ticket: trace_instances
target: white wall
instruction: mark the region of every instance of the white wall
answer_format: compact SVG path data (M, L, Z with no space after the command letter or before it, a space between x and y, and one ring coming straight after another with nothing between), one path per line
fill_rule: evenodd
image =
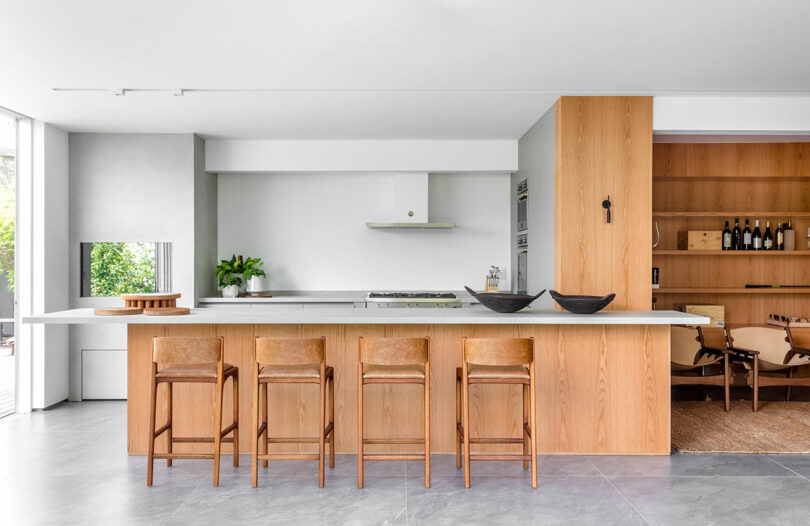
M516 175L516 183L528 178L528 201L527 220L528 224L527 293L534 293L554 287L554 232L555 210L554 204L555 150L555 107L553 106L519 140L519 161L520 169ZM547 292L532 305L547 308L553 307L553 301ZM518 234L513 228L513 238Z
M784 96L780 97L760 96L654 96L653 101L653 130L658 133L677 132L746 132L750 133L765 132L792 132L801 133L810 131L810 96Z
M68 209L66 197L68 193L68 133L50 125L36 120L33 124L33 210L32 219L33 235L32 272L33 278L31 287L33 312L49 312L68 309ZM33 327L32 358L32 408L45 408L68 398L68 327L38 325Z
M517 141L511 140L297 140L207 140L206 145L206 171L219 173L232 172L312 172L405 171L428 172L508 172L517 170Z
M204 166L205 160L205 140L195 136L194 141L194 246L195 298L214 295L216 288L216 282L214 270L218 262L217 257L217 175L206 173Z
M383 216L392 199L392 173L315 173L299 174L274 174L220 174L218 182L219 258L227 258L234 253L264 258L272 290L461 289L465 284L480 289L490 265L509 266L509 174L430 174L430 221L457 223L457 229L448 230L367 229L365 223Z
M80 293L80 243L103 241L142 242L172 242L172 289L182 294L178 305L194 306L195 300L195 161L195 150L201 146L192 134L117 134L71 133L69 138L70 148L70 195L69 298L70 308L123 305L121 298L81 298ZM71 357L79 357L81 349L126 349L126 326L100 326L78 325L70 328ZM71 385L71 400L80 396L81 378L72 358Z

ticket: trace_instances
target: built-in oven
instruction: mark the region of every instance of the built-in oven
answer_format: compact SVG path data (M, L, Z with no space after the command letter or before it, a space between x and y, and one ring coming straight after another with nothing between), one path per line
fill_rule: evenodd
M517 191L517 230L522 231L527 230L528 225L527 220L528 191L527 184L527 180L523 180L518 184Z

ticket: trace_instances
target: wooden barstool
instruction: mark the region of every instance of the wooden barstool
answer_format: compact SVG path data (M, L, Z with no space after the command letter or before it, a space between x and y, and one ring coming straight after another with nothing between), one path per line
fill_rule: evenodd
M153 342L153 356L151 380L147 481L148 486L152 485L154 459L167 459L167 466L172 466L172 459L214 459L213 486L219 486L221 442L233 442L233 466L238 467L238 368L223 362L224 341L222 337L154 337ZM213 437L174 437L172 433L173 422L172 387L173 383L215 383L214 428ZM232 377L233 389L233 423L223 430L222 423L224 382ZM156 430L156 410L157 388L159 383L165 383L167 387L166 409L167 423ZM213 453L173 453L173 446L177 443L213 443ZM167 433L167 453L156 454L154 451L155 439L165 432ZM158 364L165 366L159 370ZM232 432L232 437L225 437Z
M358 342L358 369L357 373L358 405L358 488L364 488L364 461L409 460L425 460L425 487L430 488L430 393L429 338L360 338ZM365 439L363 433L363 388L365 384L406 384L424 384L424 435L423 439L401 438L385 438ZM367 444L424 444L424 454L366 454L363 447Z
M531 461L531 483L533 488L537 487L536 401L535 388L534 355L534 338L505 339L475 338L462 338L462 367L457 369L456 400L457 439L456 444L457 468L461 468L462 446L463 450L465 488L470 488L470 460L488 461L521 460L525 469ZM469 395L470 384L523 384L523 438L470 438ZM470 455L470 444L523 444L523 454L482 454Z
M253 418L252 453L252 486L256 488L258 480L258 460L263 460L263 467L268 467L268 460L319 460L318 487L324 487L324 470L325 442L329 442L329 468L335 467L334 415L334 368L325 366L325 338L284 338L256 337L254 341L253 362ZM268 431L268 408L269 402L267 385L271 383L303 383L318 384L320 388L318 432L318 437L292 437L270 438ZM319 452L314 454L267 453L267 446L272 443L319 443ZM329 404L329 422L325 422L327 385Z

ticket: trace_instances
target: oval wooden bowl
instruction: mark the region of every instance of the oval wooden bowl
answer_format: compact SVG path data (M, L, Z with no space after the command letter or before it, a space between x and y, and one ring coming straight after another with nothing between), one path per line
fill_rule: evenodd
M528 295L504 293L478 293L470 288L465 286L466 290L483 305L491 310L501 313L511 313L516 312L526 307L545 292L545 289L536 295L532 296Z
M601 310L613 301L616 295L612 293L605 296L565 295L559 293L551 289L550 294L555 301L564 309L570 312L578 314L593 314Z

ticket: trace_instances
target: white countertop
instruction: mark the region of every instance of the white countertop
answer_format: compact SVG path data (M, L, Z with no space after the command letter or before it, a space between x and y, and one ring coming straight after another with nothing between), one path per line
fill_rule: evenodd
M220 296L212 297L202 297L197 299L198 304L232 304L255 303L363 303L369 291L301 291L270 291L271 297L252 297L224 298ZM441 291L442 292L454 292L462 303L478 303L478 301L465 291ZM376 292L402 292L400 291L385 291L374 291ZM430 290L426 292L438 292Z
M152 316L140 315L118 316L95 316L90 308L76 309L24 317L22 323L69 324L517 324L652 325L709 324L709 318L672 311L604 311L590 315L581 315L550 309L526 309L516 313L502 314L487 310L455 308L446 309L414 308L384 309L356 309L312 308L304 309L291 307L287 309L237 311L226 308L210 308L192 309L191 314L182 316Z

